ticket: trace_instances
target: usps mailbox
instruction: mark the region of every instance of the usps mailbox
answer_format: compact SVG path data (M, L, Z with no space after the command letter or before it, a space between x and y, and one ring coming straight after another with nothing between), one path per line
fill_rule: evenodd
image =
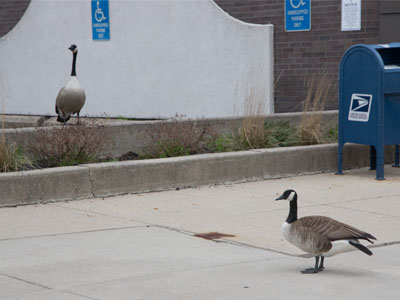
M396 145L395 160L394 166L399 166L399 150L398 145L400 141L400 42L383 45L355 45L348 49L341 60L339 79L339 131L338 154L338 174L342 174L343 146L347 142L370 145L371 169L376 169L376 180L384 179L384 145Z

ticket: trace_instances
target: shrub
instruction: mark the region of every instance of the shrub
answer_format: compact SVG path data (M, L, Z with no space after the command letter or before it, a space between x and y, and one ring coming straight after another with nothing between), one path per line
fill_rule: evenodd
M29 153L39 166L44 167L50 167L76 165L86 163L101 162L103 157L102 152L105 145L111 143L111 139L105 134L104 126L94 121L85 120L78 125L68 125L55 128L36 128L35 135L35 142L27 146Z
M195 122L188 120L184 120L183 116L178 115L170 121L155 122L146 133L146 137L150 138L150 144L140 156L143 158L159 158L181 156L209 152L209 140L215 136L213 127L208 123L203 121Z
M288 121L279 121L272 123L265 123L266 136L268 136L268 142L267 147L283 147L300 145L301 141L298 136L296 128L292 127Z

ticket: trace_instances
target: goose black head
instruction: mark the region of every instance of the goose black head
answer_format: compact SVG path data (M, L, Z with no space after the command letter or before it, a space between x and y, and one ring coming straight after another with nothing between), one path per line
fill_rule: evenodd
M277 200L275 201L279 200L283 200L292 201L292 200L297 199L297 194L293 189L289 189L285 191L284 191L282 195L274 200Z
M78 50L76 45L74 44L72 44L68 49L72 51L73 53L77 53Z

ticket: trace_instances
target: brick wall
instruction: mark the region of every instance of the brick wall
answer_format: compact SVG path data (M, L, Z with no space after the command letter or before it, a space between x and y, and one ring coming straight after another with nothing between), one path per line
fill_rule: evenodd
M1 37L8 33L17 23L20 19L24 13L30 2L30 0L0 0L0 37Z
M327 72L332 79L333 87L328 99L326 109L337 109L338 105L337 95L338 91L337 86L339 66L341 58L347 48L356 43L378 44L379 24L379 1L373 0L362 0L362 27L360 31L341 32L341 0L311 0L311 31L303 32L284 32L284 0L216 0L217 4L228 13L234 17L246 22L261 24L266 24L270 23L274 25L274 43L275 77L280 76L275 88L275 112L298 111L302 109L301 102L306 98L307 90L306 82L316 75Z

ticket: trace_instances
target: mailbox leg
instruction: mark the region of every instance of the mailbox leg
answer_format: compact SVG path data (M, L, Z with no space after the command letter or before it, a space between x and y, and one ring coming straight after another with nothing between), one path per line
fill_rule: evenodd
M338 169L336 174L339 175L343 175L343 148L344 144L341 142L339 142L338 145Z
M395 146L395 155L394 164L391 166L396 167L400 167L399 162L399 146L397 143Z
M370 170L376 170L376 160L377 156L375 147L374 146L370 146Z
M376 152L376 179L379 180L384 180L384 147L383 145L379 145L375 148Z

